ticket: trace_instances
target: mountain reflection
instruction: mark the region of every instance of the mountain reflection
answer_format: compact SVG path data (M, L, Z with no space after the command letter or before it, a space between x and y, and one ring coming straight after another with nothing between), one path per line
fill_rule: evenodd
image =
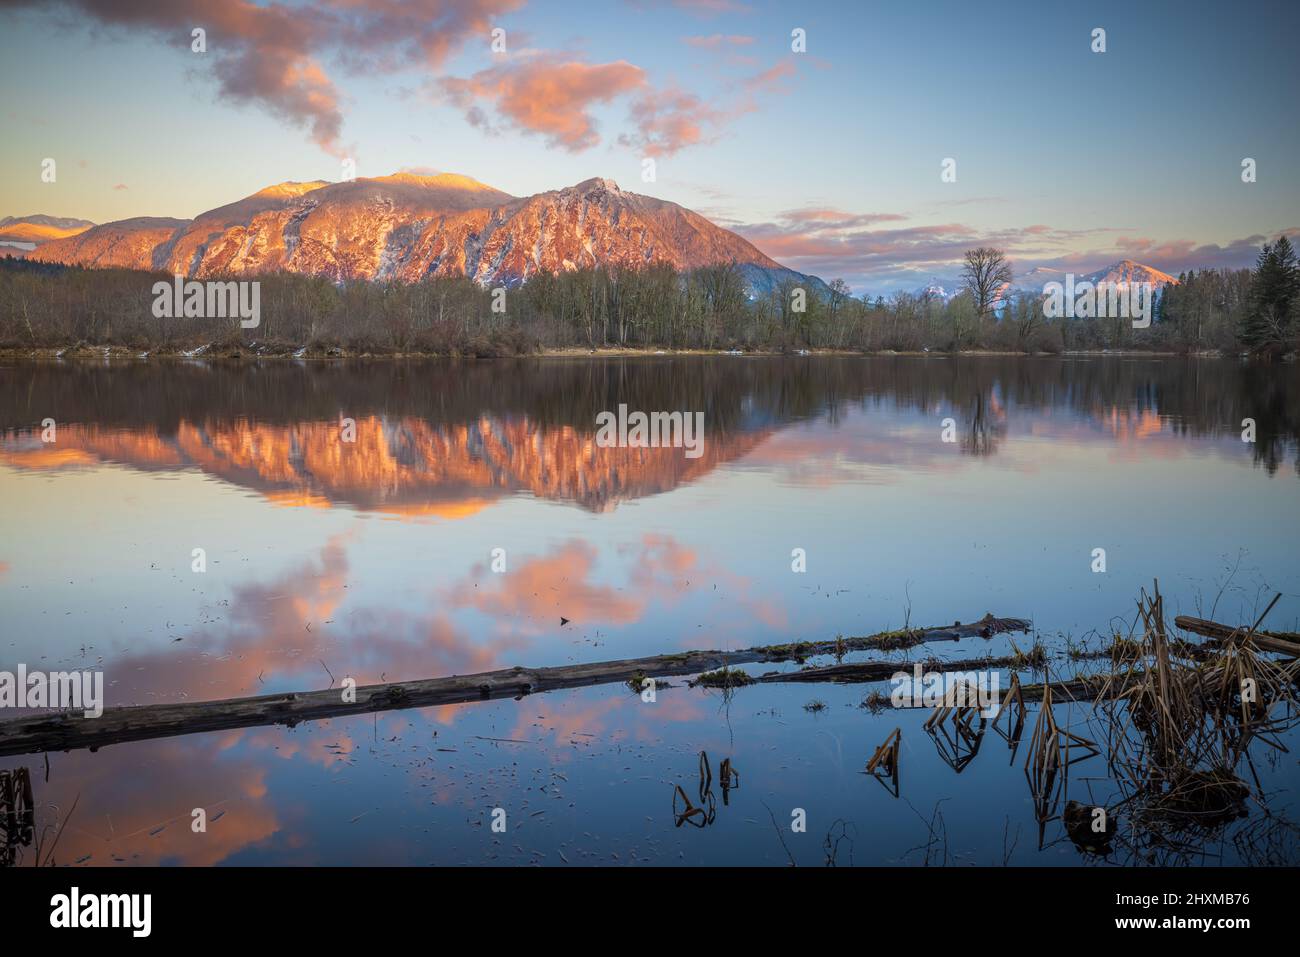
M1258 434L1250 454L1271 473L1295 455L1300 388L1290 367L1250 366L1233 361L1120 359L647 357L634 359L516 360L495 362L271 363L23 364L7 368L0 384L0 461L21 469L51 469L111 462L149 470L193 468L264 495L278 505L321 507L343 504L405 517L470 515L504 495L522 492L596 511L691 483L726 463L742 459L792 423L819 419L833 426L854 408L934 417L934 433L880 436L882 442L911 443L913 454L944 455L937 441L942 418L954 418L961 454L996 458L1009 439L1013 414L1020 433L1125 444L1170 435L1225 439L1238 435L1244 419L1255 419ZM702 457L688 459L679 448L603 448L596 443L595 416L624 402L631 410L704 412ZM48 417L59 423L56 443L42 443L39 424ZM342 442L340 422L355 421L355 442Z

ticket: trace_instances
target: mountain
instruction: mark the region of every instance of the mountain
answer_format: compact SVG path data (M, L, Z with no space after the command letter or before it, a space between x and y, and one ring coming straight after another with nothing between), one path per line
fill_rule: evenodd
M823 299L829 298L831 294L830 287L819 277L799 272L779 265L775 267L750 263L738 263L737 268L748 290L751 299L764 297L780 290L783 284L787 282L806 287Z
M23 470L112 462L150 471L192 466L241 487L256 490L277 504L317 505L334 501L396 515L457 517L522 489L547 500L572 502L592 511L611 511L618 503L665 492L694 481L752 451L776 431L774 427L710 434L699 459L686 458L679 450L599 446L593 433L566 426L546 426L533 419L483 415L465 424L435 424L422 417L358 415L355 442L347 446L337 441L338 426L332 422L189 421L183 417L169 428L103 428L72 423L60 428L58 449L43 445L34 434L0 434L0 463Z
M248 276L279 270L325 276L337 281L362 279L416 281L428 276L466 276L485 286L518 284L539 271L563 271L599 265L641 266L658 262L683 270L723 263L737 264L752 294L765 294L787 279L826 294L823 281L783 267L741 237L676 204L620 189L612 180L594 178L571 187L517 198L465 176L400 174L334 183L282 183L189 220L136 219L96 226L79 235L47 243L28 256L46 262L163 270L191 277Z
M1125 259L1084 275L1075 274L1075 285L1086 281L1095 285L1102 283L1112 283L1122 286L1132 283L1150 282L1155 286L1179 283L1177 278L1152 267ZM1013 285L1016 290L1041 293L1048 282L1064 282L1067 271L1056 268L1038 266L1015 278Z
M19 217L5 217L0 220L0 246L26 251L29 251L45 243L75 235L93 227L94 223L77 219L55 217L37 214Z
M29 260L62 263L103 268L153 269L162 268L158 250L189 221L154 217L139 217L96 226L70 237L51 241L38 247L26 256Z
M1102 283L1121 285L1148 283L1157 286L1170 283L1178 284L1177 278L1152 267L1125 259L1086 275L1082 279L1095 285Z
M1052 267L1036 266L1019 275L1014 277L1012 285L1013 290L1019 291L1042 294L1044 287L1051 282L1060 282L1064 280L1065 272Z
M944 280L936 277L931 279L926 286L917 290L915 294L918 298L937 299L946 302L958 295L962 290L961 281L956 279Z
M1177 278L1152 267L1126 259L1084 275L1075 275L1075 285L1088 281L1095 286L1102 283L1114 283L1122 288L1131 283L1151 282L1156 288L1165 283L1178 284ZM1012 282L998 290L993 310L1000 312L1003 302L1017 294L1042 295L1047 284L1053 282L1065 283L1066 271L1054 267L1036 266L1014 277ZM920 298L930 298L947 302L962 292L962 280L932 278L928 285L917 290L915 295Z

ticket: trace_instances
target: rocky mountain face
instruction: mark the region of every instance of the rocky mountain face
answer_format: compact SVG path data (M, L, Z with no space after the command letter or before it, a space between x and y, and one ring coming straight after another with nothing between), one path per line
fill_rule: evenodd
M752 292L765 293L787 279L824 291L821 280L786 269L744 239L677 204L625 191L608 179L590 179L574 186L527 197L514 197L469 178L451 174L431 176L403 174L329 184L320 182L278 184L189 221L140 219L107 224L39 247L28 258L48 262L163 270L193 278L252 275L279 270L329 277L334 280L419 280L428 276L466 276L484 285L515 285L540 271L558 272L600 265L638 267L660 262L682 270L723 263L737 263Z
M26 256L33 261L55 262L102 268L154 269L161 268L162 259L157 252L189 221L166 218L140 217L92 227L76 235L42 244Z

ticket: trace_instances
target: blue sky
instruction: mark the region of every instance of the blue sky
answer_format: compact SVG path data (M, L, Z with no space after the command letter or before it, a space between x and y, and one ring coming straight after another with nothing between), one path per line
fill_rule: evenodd
M776 260L827 279L842 275L859 292L888 292L954 273L961 249L986 241L1007 248L1019 272L1041 264L1084 271L1126 256L1175 273L1189 267L1249 264L1263 239L1300 226L1295 93L1300 72L1293 47L1300 20L1296 4L1120 3L766 3L759 0L608 0L592 3L498 0L270 4L184 0L164 5L81 0L41 5L0 0L0 77L4 134L0 157L0 216L42 213L106 221L140 215L192 216L282 180L339 179L344 155L355 159L360 177L423 168L463 173L519 196L599 177L688 206L745 235ZM190 51L190 25L208 29L208 53ZM42 183L40 163L49 156L59 163L56 183ZM1241 182L1241 161L1257 160L1257 182ZM957 182L941 182L940 163L956 159ZM506 53L490 50L493 27L505 29ZM807 52L790 50L794 28L806 30ZM1095 27L1106 29L1106 52L1090 50ZM655 182L642 182L642 159L656 160Z

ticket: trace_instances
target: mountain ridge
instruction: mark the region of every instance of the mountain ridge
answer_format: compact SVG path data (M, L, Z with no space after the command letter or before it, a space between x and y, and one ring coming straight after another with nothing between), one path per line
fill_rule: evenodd
M322 181L278 183L187 220L140 218L103 224L38 246L26 258L41 262L164 270L191 278L249 276L281 270L327 277L335 281L368 280L413 282L428 277L465 276L482 285L516 285L541 271L559 272L604 265L638 267L664 262L679 271L734 262L753 295L766 294L786 281L805 283L822 296L829 292L823 280L781 266L744 238L673 202L623 190L611 179L596 177L562 188L519 198L460 174L402 173L330 183Z
M1114 283L1122 287L1133 282L1150 282L1156 286L1167 284L1177 285L1180 281L1177 277L1156 268L1128 258L1124 258L1087 273L1075 275L1075 285L1088 281L1095 286L1100 283ZM1044 286L1050 282L1063 282L1069 270L1041 266L1037 266L1014 278L1012 282L998 291L1000 296L1009 289L1013 293L1043 293ZM929 296L947 301L960 294L963 289L961 279L943 279L935 277L924 287L918 289L915 294L919 297Z
M33 249L45 243L73 236L92 228L97 225L90 221L67 217L58 217L41 214L34 214L26 216L11 216L0 218L0 243L22 249Z

